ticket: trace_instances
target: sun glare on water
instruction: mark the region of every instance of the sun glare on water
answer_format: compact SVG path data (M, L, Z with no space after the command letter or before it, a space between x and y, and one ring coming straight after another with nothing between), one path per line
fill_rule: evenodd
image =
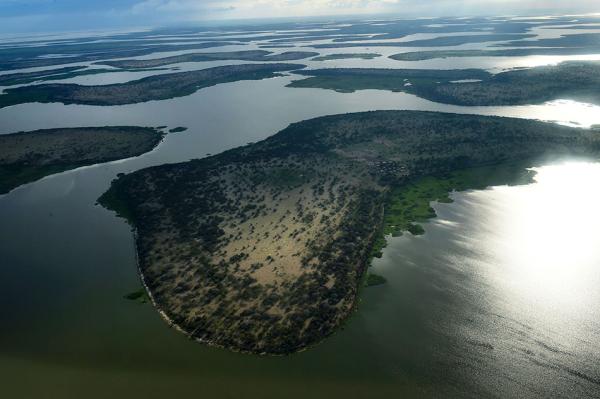
M494 230L495 239L489 243L497 265L503 269L501 275L514 290L510 290L541 306L557 307L574 311L584 310L586 303L598 294L600 277L600 163L580 162L571 162L536 168L536 184L517 187L497 187L492 190L498 199L501 211L493 215L490 228Z

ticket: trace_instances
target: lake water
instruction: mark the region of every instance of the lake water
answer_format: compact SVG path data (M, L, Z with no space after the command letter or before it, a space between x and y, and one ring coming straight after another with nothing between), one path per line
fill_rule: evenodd
M436 104L407 94L370 90L347 94L315 89L285 89L293 76L218 85L182 98L116 107L101 107L53 104L25 104L0 110L0 133L51 127L133 124L147 126L188 126L188 132L169 135L157 149L140 157L62 173L19 188L0 198L0 378L3 394L10 398L125 397L289 398L492 397L507 398L536 397L600 398L600 240L596 227L600 224L599 199L600 163L578 162L540 167L535 184L454 194L454 204L435 204L439 217L426 225L426 235L395 237L372 267L389 281L386 285L365 289L358 310L339 332L316 347L290 357L260 357L232 353L191 342L167 326L150 305L124 300L123 296L141 286L136 273L132 234L127 224L94 203L117 174L159 164L197 158L265 138L293 122L328 114L380 109L410 109L511 116L547 120L585 127L600 122L600 107L563 100L536 106L502 107L461 107ZM91 77L95 83L110 82L110 74Z

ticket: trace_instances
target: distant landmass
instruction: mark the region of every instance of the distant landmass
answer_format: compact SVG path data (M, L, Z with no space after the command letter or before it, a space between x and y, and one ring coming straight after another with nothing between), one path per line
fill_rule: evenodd
M134 59L98 62L97 64L106 65L121 68L137 69L148 68L187 62L200 62L226 60L235 60L265 62L270 61L277 62L298 60L316 56L320 53L301 51L291 51L275 54L269 51L261 50L246 50L244 51L205 53L193 53L161 58L149 59Z
M67 67L31 72L23 72L0 75L0 86L7 86L20 85L43 81L69 79L82 76L96 75L100 74L122 72L128 72L132 71L137 72L166 70L166 68L121 69L95 68L90 68L83 66L75 66L73 67Z
M517 48L493 50L439 50L425 51L407 52L391 55L389 58L400 61L418 61L434 59L473 57L520 57L536 55L553 56L558 56L581 55L592 54L600 52L600 45L596 47L555 47L543 48Z
M341 53L339 54L330 54L313 58L312 61L329 61L333 60L354 59L361 59L368 60L376 58L382 55L375 53Z
M279 72L294 70L305 67L304 65L292 64L274 63L270 64L248 64L223 66L199 70L156 75L124 83L91 86L55 83L25 86L4 90L4 94L0 96L0 108L24 103L35 102L47 103L56 102L67 104L79 104L105 106L130 104L156 100L161 100L190 95L203 88L223 83L245 80L258 80L278 76Z
M484 70L474 69L452 70L402 69L333 68L299 71L295 73L311 77L294 81L287 86L299 88L306 87L330 89L342 92L349 92L366 89L376 89L407 92L432 101L456 105L472 106L537 104L557 99L569 99L600 104L600 61L568 61L561 64L511 70L493 75Z
M359 47L445 47L456 46L471 43L478 43L498 41L515 40L534 37L536 36L532 34L515 34L509 33L507 34L500 33L496 34L485 34L473 35L451 36L445 36L428 39L415 40L409 41L369 42L347 43L343 42L320 44L309 46L315 48L336 48Z
M323 117L296 123L265 140L199 160L147 168L118 178L98 201L127 219L135 228L140 273L153 303L168 322L190 337L209 344L245 352L272 354L289 354L315 344L331 334L353 312L360 286L383 284L384 280L373 275L364 281L370 260L384 246L383 234L424 233L419 223L434 215L428 202L447 199L450 190L506 183L525 173L523 165L552 154L597 154L600 149L598 132L521 119L411 111L377 111ZM510 173L500 173L499 164L510 165Z

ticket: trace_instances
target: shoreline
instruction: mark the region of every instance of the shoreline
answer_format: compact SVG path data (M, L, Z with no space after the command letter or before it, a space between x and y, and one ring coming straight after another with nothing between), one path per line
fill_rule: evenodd
M387 235L408 232L419 234L424 231L420 224L437 215L430 208L433 201L450 201L449 193L532 180L527 168L549 155L570 149L571 155L599 148L596 136L584 130L519 119L408 111L379 111L322 117L293 124L268 139L199 160L147 168L117 178L98 202L127 219L135 230L136 267L150 300L167 323L197 342L242 353L285 355L309 349L336 332L359 306L364 280L373 257L387 245ZM466 143L457 148L446 145L459 139ZM159 305L149 286L161 293ZM462 157L464 153L473 154L473 160ZM438 150L447 147L450 155Z
M8 155L0 153L0 196L8 194L18 188L63 173L115 162L123 162L153 152L164 140L167 134L162 130L152 127L124 126L103 126L99 127L86 127L43 129L26 132L9 133L0 135L0 144L4 145ZM144 138L142 134L151 134Z

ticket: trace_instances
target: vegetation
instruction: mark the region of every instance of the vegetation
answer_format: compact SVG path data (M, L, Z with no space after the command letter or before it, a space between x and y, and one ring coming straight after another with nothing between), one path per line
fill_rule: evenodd
M107 65L120 68L137 69L155 67L186 62L197 62L227 60L255 61L260 62L275 61L277 62L298 60L316 56L319 54L315 52L297 51L292 51L275 54L269 51L261 50L248 50L244 51L225 52L205 53L193 53L155 59L135 59L98 62L98 64Z
M0 135L0 194L4 194L19 186L39 179L45 176L87 165L106 162L136 156L151 150L162 140L162 134L153 128L133 127L90 127L88 128L70 128L41 130Z
M388 281L382 276L378 275L371 272L368 272L365 281L365 286L369 287L373 286L382 285L386 283Z
M134 71L138 72L145 71L155 71L166 70L161 68L130 70L122 70L99 68L90 68L77 66L75 67L67 67L41 71L9 74L0 75L0 86L9 86L27 84L40 81L44 81L70 79L75 77L100 74L109 73L129 71Z
M278 72L287 71L304 67L302 64L252 64L223 66L194 71L165 74L152 76L130 82L107 85L87 86L72 84L47 84L19 87L5 90L3 95L0 95L0 108L30 102L39 102L43 103L58 102L65 104L81 104L107 106L137 103L155 100L161 100L193 94L200 89L218 84L243 80L258 80L277 76Z
M519 40L534 36L529 32L534 27L548 27L558 25L573 25L573 21L566 18L554 18L542 21L526 20L519 21L476 18L465 20L450 18L437 18L418 20L397 20L382 24L369 21L352 23L333 27L325 23L311 24L309 32L306 25L293 23L267 24L242 33L230 31L231 27L188 27L184 30L169 28L116 34L105 36L100 40L96 37L30 40L25 43L9 42L0 45L0 71L102 61L147 56L154 53L177 52L206 49L231 45L242 46L252 42L262 47L291 47L303 43L309 46L313 40L329 40L333 42L315 45L322 48L375 46L414 47L449 46L470 43L509 41L498 44L514 47L530 46L535 47L598 47L597 37L592 34L569 35L559 39ZM431 39L400 42L391 40L418 33L443 34L465 32L461 35L435 37ZM598 23L596 18L579 16L575 29L587 23ZM265 34L276 29L282 32ZM467 33L482 33L478 35L467 35Z
M456 70L430 70L408 69L381 69L359 68L330 68L301 71L296 71L295 73L312 77L291 82L287 87L302 88L321 88L330 89L340 92L352 92L356 90L371 89L412 92L427 88L434 87L442 82L449 84L453 81L469 79L488 79L492 75L483 70L474 69Z
M424 228L419 224L437 216L430 203L434 202L451 203L450 193L457 191L463 191L477 189L484 189L491 186L528 184L533 182L534 172L528 169L526 163L504 163L499 165L462 169L438 175L421 177L410 182L390 189L386 203L383 225L383 235L399 236L407 231L414 235L424 234ZM385 245L385 240L380 240L375 257L381 257L381 251Z
M360 47L443 47L456 46L471 43L477 43L512 40L518 40L536 36L532 34L508 34L500 33L498 34L464 35L465 36L443 36L434 38L400 42L389 42L347 43L336 43L318 44L310 47L319 48L337 48Z
M136 301L143 304L149 302L149 298L147 294L145 289L142 287L137 290L127 294L124 297L125 299L133 301Z
M556 99L570 99L600 104L600 62L592 61L572 61L555 65L513 70L492 75L482 70L473 69L457 70L382 69L323 69L300 71L296 73L312 77L291 82L288 87L309 87L329 89L344 92L366 89L376 89L407 92L429 100L443 103L468 106L537 104Z
M511 181L517 176L526 176L519 161L529 162L547 154L570 152L585 154L600 151L600 138L595 132L520 119L407 111L378 111L322 117L293 124L271 138L203 159L148 168L117 178L99 201L105 206L125 213L135 228L140 271L157 307L175 325L195 340L244 352L282 354L299 351L331 334L351 313L372 255L385 245L384 233L397 234L405 230L418 234L423 232L419 222L432 215L429 204L433 200L447 200L449 191ZM497 164L516 165L498 170Z
M439 50L425 51L407 52L391 55L389 58L400 61L418 61L442 58L475 57L519 57L535 55L577 55L595 53L600 52L600 46L594 48L584 47L577 47L571 48L567 47L549 48L521 48L494 50Z
M511 47L545 47L549 48L554 47L575 48L579 47L580 48L597 49L600 44L600 33L585 33L564 35L556 38L547 38L531 40L526 40L512 41L500 44L496 46Z
M186 131L189 129L186 127L176 127L169 130L169 133L177 133Z
M380 54L372 53L342 53L340 54L332 54L316 57L311 60L314 61L325 61L345 59L361 59L368 60L376 58L381 56Z
M170 44L165 44L159 40L134 40L98 41L94 40L87 42L84 37L77 43L69 43L62 41L49 45L44 44L37 46L19 46L0 48L0 70L11 70L29 68L34 68L75 63L89 62L107 59L141 56L147 55L157 52L165 52L212 48L235 44L231 42L215 41L198 43L196 39L192 39L196 43ZM50 54L56 54L56 57L46 57ZM187 40L179 38L179 43Z

